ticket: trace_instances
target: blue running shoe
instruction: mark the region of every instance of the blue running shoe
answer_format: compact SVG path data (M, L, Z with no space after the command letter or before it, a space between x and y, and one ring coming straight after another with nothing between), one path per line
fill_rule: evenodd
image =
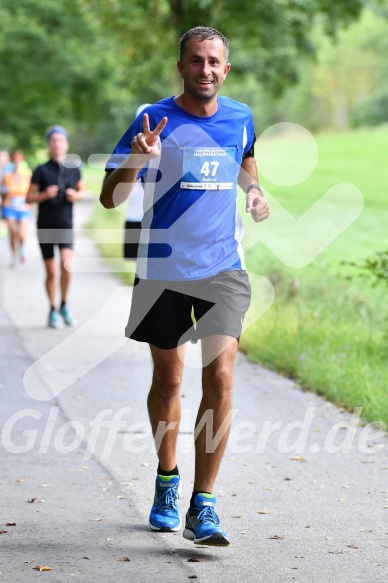
M60 329L62 326L62 324L58 314L55 310L51 310L49 314L48 323L48 327L56 329Z
M228 546L230 542L225 532L220 527L220 522L214 508L217 499L213 495L205 493L198 493L194 499L194 508L190 507L186 515L186 521L185 528L183 532L183 537L197 544L212 546Z
M176 531L180 530L182 524L179 510L177 505L177 501L180 496L182 488L180 477L176 475L168 476L164 476L157 474L156 481L154 503L151 510L149 522L150 528L155 531L166 532Z
M65 304L60 310L60 314L62 317L66 326L76 326L77 322L70 310Z

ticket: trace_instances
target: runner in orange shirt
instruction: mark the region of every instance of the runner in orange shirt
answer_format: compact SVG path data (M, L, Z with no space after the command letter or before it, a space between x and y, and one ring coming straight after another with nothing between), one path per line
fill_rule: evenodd
M23 264L26 260L24 246L28 222L31 218L31 211L30 207L26 202L26 197L30 183L31 172L28 167L22 164L25 155L20 151L15 151L12 155L12 160L14 167L12 171L6 174L3 181L6 192L3 204L3 217L7 223L12 256L11 263L11 267L16 267L18 258Z

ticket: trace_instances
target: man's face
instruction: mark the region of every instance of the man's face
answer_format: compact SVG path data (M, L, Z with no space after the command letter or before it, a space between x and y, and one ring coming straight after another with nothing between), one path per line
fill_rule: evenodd
M230 64L225 61L224 50L224 46L222 40L216 37L211 40L201 40L194 37L188 41L182 61L178 61L178 71L184 82L184 90L199 101L207 103L213 100L221 87L226 76L230 69Z
M68 150L68 143L66 137L59 133L55 133L50 136L48 143L48 147L50 156L54 159L60 159L64 158Z

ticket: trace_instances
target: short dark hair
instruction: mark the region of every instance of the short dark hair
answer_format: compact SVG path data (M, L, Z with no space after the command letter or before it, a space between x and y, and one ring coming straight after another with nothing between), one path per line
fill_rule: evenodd
M201 41L206 40L211 40L216 37L221 39L223 43L224 47L224 53L225 61L228 62L229 54L229 45L228 41L224 35L217 30L213 28L201 26L198 26L185 32L180 39L179 48L179 58L182 62L188 41L192 38L199 38Z

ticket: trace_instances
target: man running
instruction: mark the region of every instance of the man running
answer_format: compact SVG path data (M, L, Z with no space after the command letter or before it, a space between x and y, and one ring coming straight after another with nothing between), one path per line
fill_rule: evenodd
M55 125L47 130L46 137L50 159L44 164L37 167L33 173L29 190L27 196L27 203L38 203L39 207L37 225L39 242L46 270L46 289L50 305L48 321L48 326L57 329L62 327L62 321L68 326L73 326L77 323L67 304L68 293L71 280L71 262L73 255L73 204L84 196L80 168L63 165L68 149L67 132L63 127ZM61 272L60 279L61 303L58 311L56 308L57 278L57 269L54 251L55 244L59 247Z
M195 439L195 468L194 485L183 536L197 544L227 546L230 540L221 527L215 508L216 499L212 492L229 432L232 403L232 372L244 316L250 304L250 288L240 242L242 233L241 220L236 210L237 182L246 193L246 209L256 222L266 219L270 211L259 184L254 154L255 136L251 110L245 105L217 95L230 69L227 40L219 31L205 27L197 27L186 32L181 39L178 72L183 81L183 91L179 96L167 98L145 109L122 137L109 161L100 199L104 207L113 208L127 198L137 179L141 176L145 189L145 208L137 264L137 274L126 336L149 344L153 362L153 376L147 404L159 459L154 500L148 525L155 531L177 531L182 526L177 502L181 488L176 458L176 446L180 417L180 397L185 341L201 339L202 359L202 398L196 422ZM207 444L205 419L212 421L212 437L220 430L221 436L217 444ZM160 439L160 427L168 428Z

